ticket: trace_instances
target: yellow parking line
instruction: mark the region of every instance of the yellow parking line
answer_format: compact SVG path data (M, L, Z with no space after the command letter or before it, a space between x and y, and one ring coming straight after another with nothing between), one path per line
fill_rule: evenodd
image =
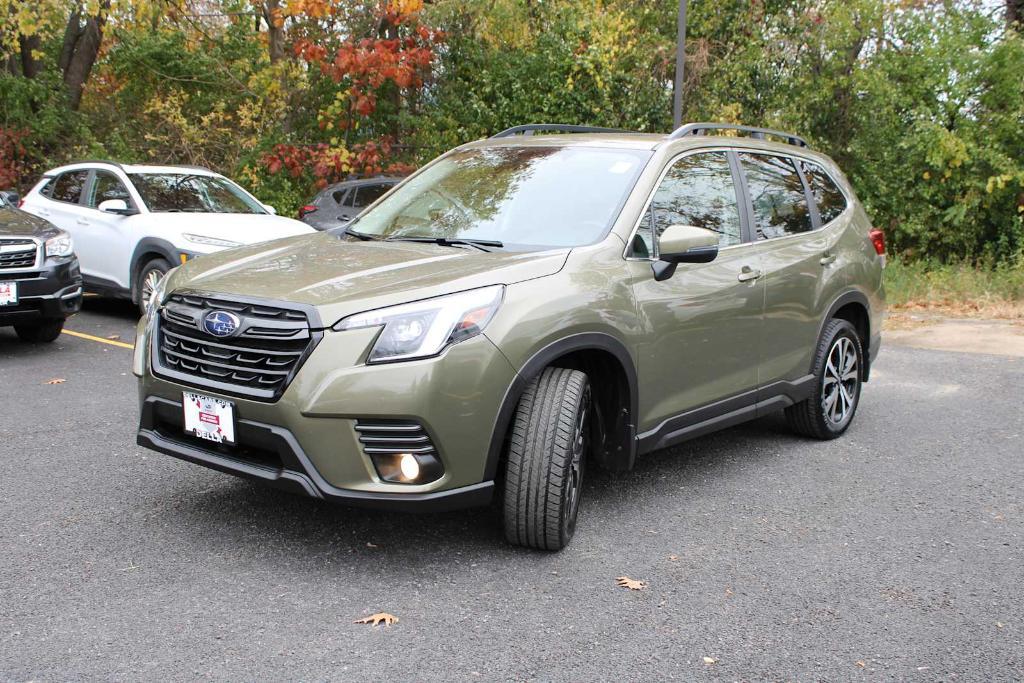
M83 333L65 329L62 333L72 336L88 340L107 344L123 348L134 349L134 345L127 343L103 338Z

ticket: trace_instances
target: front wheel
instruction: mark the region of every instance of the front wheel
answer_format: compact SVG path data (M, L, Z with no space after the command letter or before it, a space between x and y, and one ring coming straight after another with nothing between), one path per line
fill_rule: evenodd
M156 287L164 276L172 267L169 262L161 258L149 260L141 269L135 282L134 299L138 306L141 315L145 315L150 300Z
M590 444L591 391L587 375L579 371L561 368L548 368L526 388L517 408L510 436L505 472L503 510L505 537L512 544L544 550L559 550L568 544L575 532L584 468Z
M60 335L63 329L64 323L64 318L52 319L36 323L15 325L15 332L22 341L33 343L49 343L55 341Z
M832 319L825 326L815 353L814 376L814 390L811 397L786 409L786 418L793 430L803 435L825 440L835 438L844 433L851 423L859 403L863 373L863 354L860 340L855 328L846 320Z

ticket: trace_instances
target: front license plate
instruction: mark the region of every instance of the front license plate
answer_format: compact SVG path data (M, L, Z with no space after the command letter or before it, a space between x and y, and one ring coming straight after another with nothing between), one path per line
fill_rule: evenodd
M225 400L187 392L183 392L184 428L187 433L197 437L218 443L235 444L234 408L233 403Z
M17 282L0 282L0 306L7 305L16 305L18 302L18 295Z

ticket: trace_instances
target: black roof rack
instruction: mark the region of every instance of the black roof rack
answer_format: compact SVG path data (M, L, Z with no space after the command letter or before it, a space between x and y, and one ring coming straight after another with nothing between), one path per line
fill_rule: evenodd
M543 131L548 131L570 133L634 133L636 132L613 128L560 124L526 124L509 128L491 136L491 139L510 137L518 134L527 135L532 135L536 132Z
M748 133L754 138L763 139L768 135L783 139L788 144L801 147L808 147L806 140L798 136L788 133L771 129L735 124L706 122L685 124L674 131L669 136L668 140L674 140L689 136L705 135L709 132L721 130L731 130Z

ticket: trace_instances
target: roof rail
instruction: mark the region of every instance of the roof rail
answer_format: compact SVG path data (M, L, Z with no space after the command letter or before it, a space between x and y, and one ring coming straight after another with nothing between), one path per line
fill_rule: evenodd
M526 124L509 128L491 136L491 139L500 138L511 137L518 134L528 135L532 135L536 132L543 131L549 131L571 133L633 133L633 131L628 131L621 129L601 127L586 126L563 124Z
M703 122L685 124L674 131L669 135L668 140L674 140L689 136L705 135L709 132L721 130L731 130L749 133L752 138L763 139L769 135L774 137L781 138L788 144L801 147L810 147L805 139L792 134L771 129L736 124L724 123Z
M85 160L79 160L60 165L62 166L68 166L82 164L106 164L124 170L121 164L117 162L107 160L87 159Z
M206 172L215 173L215 171L203 166L198 165L176 164L151 164L157 166L161 166L171 168L176 168L206 171ZM144 163L139 165L145 165Z

